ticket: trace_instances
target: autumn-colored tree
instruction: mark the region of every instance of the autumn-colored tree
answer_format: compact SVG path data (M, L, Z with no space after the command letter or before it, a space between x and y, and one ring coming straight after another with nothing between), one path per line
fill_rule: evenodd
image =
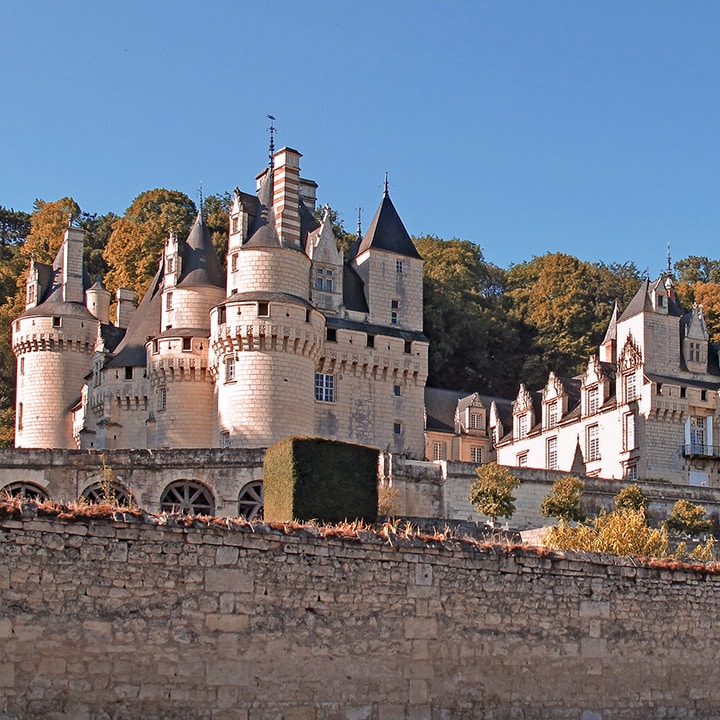
M34 211L31 216L31 229L22 248L22 253L28 258L31 254L38 262L49 263L53 261L62 243L65 230L71 222L77 221L81 215L80 207L70 196L53 202L46 202L39 199L34 202Z
M156 271L165 241L170 231L175 231L181 239L186 238L196 214L196 209L192 200L183 193L164 189L154 189L140 194L127 209L124 216L114 221L113 228L103 255L109 267L106 284L111 291L119 287L133 288L142 297Z
M518 486L520 482L507 468L493 462L484 464L476 469L477 479L472 485L470 494L468 498L478 512L491 518L494 525L498 517L511 517L515 510L515 500L514 491Z
M531 331L533 340L526 354L522 377L529 385L543 385L551 370L560 375L574 375L583 369L590 354L594 353L605 332L615 300L622 306L627 303L640 285L640 272L631 264L610 266L585 262L564 253L550 253L521 264L512 266L507 275L507 287L505 295L509 303L509 316L526 325Z

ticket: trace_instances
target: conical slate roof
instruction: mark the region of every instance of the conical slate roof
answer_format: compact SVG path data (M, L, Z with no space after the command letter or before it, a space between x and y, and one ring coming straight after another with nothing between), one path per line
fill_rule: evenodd
M395 253L413 258L422 259L403 224L386 190L381 203L364 237L357 247L353 246L351 253L353 258L371 248Z
M182 272L177 284L179 286L184 285L189 287L206 286L224 287L225 283L222 268L209 231L200 212L197 217L183 248Z

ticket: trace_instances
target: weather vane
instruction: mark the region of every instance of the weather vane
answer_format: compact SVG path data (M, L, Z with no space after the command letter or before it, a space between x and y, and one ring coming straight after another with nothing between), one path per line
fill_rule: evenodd
M203 211L203 194L202 181L200 181L200 183L199 188L197 192L199 203L199 210L202 217Z
M267 118L271 121L268 130L270 134L269 155L269 163L271 169L274 164L274 152L275 154L274 138L276 131L274 124L276 118L272 115L268 114Z
M361 217L363 209L362 207L358 207L357 209L358 213L358 220L357 231L358 237L362 237L362 232Z

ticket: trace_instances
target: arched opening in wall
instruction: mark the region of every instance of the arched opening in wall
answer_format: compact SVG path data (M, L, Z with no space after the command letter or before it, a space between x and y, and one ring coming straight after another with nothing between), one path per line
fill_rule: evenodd
M7 498L16 498L40 501L50 499L48 493L40 486L33 483L20 481L8 484L0 488L0 499Z
M161 512L174 513L180 513L190 515L213 515L215 511L215 505L212 493L206 486L195 480L178 480L168 485L161 494L160 503Z
M263 482L259 480L247 483L241 490L238 497L238 514L248 520L259 520L263 518L264 497Z
M131 491L120 482L114 481L109 483L97 482L87 487L81 494L81 500L87 503L96 505L107 504L130 508L137 506Z

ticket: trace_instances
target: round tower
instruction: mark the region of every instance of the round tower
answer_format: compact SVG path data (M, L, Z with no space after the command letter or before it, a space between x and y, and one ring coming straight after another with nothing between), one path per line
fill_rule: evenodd
M208 371L208 355L210 328L210 310L225 298L225 279L207 227L199 214L185 243L180 243L172 232L166 244L163 260L162 300L160 326L160 333L146 344L150 382L154 390L155 419L154 444L161 447L209 447L213 445L214 415L213 377Z
M314 431L315 366L323 350L325 335L325 316L310 303L310 276L311 262L302 245L303 228L300 213L299 152L285 148L274 156L274 165L264 175L252 217L234 218L231 211L228 274L229 297L211 312L211 342L209 364L216 381L217 419L216 437L219 444L240 447L266 447L290 435L309 435ZM241 212L237 201L234 210Z
M84 304L84 286L82 266L83 230L71 227L66 230L63 243L52 265L31 262L26 288L26 311L12 323L12 347L17 360L16 411L16 426L15 443L16 447L77 448L74 437L72 408L78 404L85 377L92 371L92 357L99 323Z

